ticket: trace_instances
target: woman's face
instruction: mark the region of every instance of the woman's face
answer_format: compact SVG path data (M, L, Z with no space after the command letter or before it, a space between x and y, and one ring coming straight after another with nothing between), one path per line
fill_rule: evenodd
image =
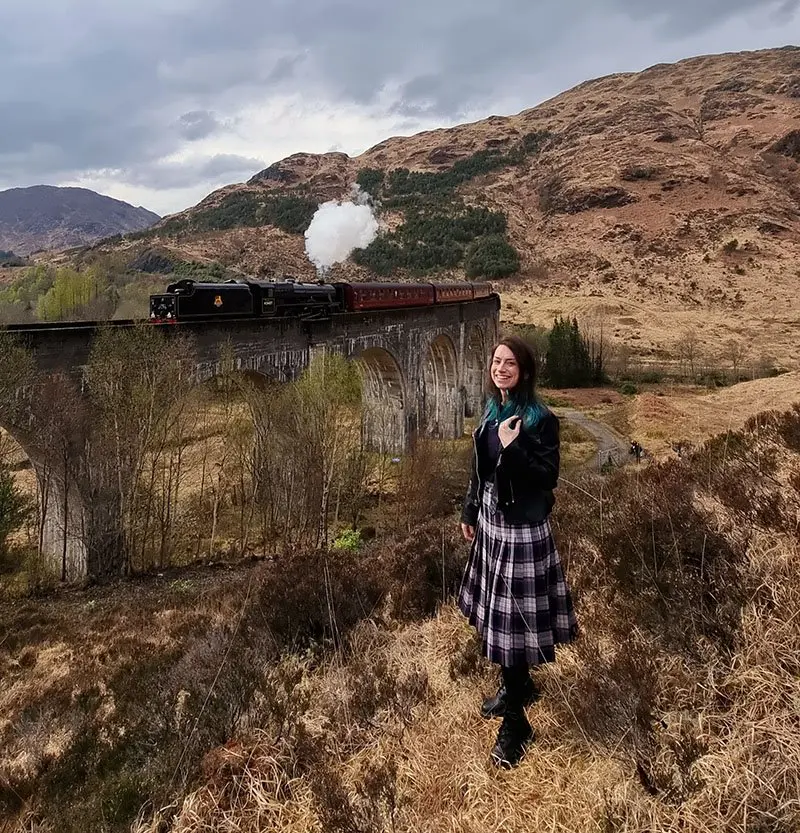
M513 390L516 386L520 377L520 370L516 359L512 351L506 345L499 345L495 351L492 360L490 372L493 383L501 390Z

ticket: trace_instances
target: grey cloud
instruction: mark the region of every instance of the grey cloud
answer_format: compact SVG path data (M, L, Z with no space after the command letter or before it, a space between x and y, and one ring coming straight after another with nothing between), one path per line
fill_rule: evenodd
M429 117L455 120L470 110L494 111L496 101L515 101L526 107L587 77L682 57L680 42L705 32L703 51L726 51L727 44L714 38L715 29L743 13L755 13L777 40L800 39L799 0L546 0L406 0L403 4L360 0L137 0L136 4L53 0L3 0L0 10L0 185L60 180L91 170L117 170L132 180L153 180L153 187L178 187L192 176L223 176L245 171L249 165L224 155L206 163L155 164L194 141L213 135L221 139L235 124L236 113L276 92L300 93L309 99L379 105L411 119ZM664 47L650 56L632 35L643 28ZM762 46L749 31L742 27L742 42ZM380 99L388 88L397 91L395 102Z
M207 183L212 187L249 178L255 173L267 166L264 160L231 154L218 154L210 157L173 162L158 162L123 171L124 178L127 183L160 191L165 190L190 188L200 183Z
M781 19L790 19L800 9L800 0L741 0L649 0L613 0L613 5L633 19L641 21L652 20L669 36L680 36L694 34L707 29L741 13L752 11L759 12L765 21L773 20L777 23Z
M277 84L290 80L295 77L297 71L306 55L297 54L279 58L269 72L266 79L268 83Z
M570 0L533 3L528 0L439 0L411 0L391 6L368 0L354 0L332 4L327 0L308 0L301 4L272 4L254 11L251 0L231 0L230 26L241 17L255 14L251 31L271 32L261 41L293 52L291 76L279 80L296 86L320 83L330 95L371 104L385 85L395 83L401 90L400 112L456 117L473 105L483 105L536 74L554 75L557 65L570 83L569 67L583 62L574 34L582 28L597 30L597 52L605 51L617 71L620 56L627 53L639 61L638 45L608 20L610 13L655 31L665 43L708 32L744 12L756 13L765 21L776 21L776 13L795 14L799 0ZM725 46L709 38L708 51L721 51ZM659 54L652 62L666 59Z
M181 114L179 121L179 126L180 134L188 140L192 141L208 137L220 129L222 125L212 113L206 110L197 110Z

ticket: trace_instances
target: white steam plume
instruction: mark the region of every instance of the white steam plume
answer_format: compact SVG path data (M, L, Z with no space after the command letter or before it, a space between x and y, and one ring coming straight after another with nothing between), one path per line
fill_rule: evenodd
M323 274L334 264L344 261L355 248L365 247L375 239L378 229L378 222L369 203L368 195L361 192L356 185L353 196L354 202L344 202L330 201L320 205L305 233L305 248L308 259L317 266L318 273Z

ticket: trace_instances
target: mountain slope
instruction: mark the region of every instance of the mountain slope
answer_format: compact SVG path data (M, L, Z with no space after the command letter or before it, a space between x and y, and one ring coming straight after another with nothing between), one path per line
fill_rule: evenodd
M305 256L301 224L285 222L285 213L308 220L317 201L345 197L357 179L381 197L384 257L337 266L331 277L359 278L384 265L390 274L416 274L400 267L396 248L414 252L413 263L424 262L426 255L452 265L439 271L464 275L464 251L432 251L447 222L478 206L505 215L505 236L520 254L520 269L515 279L496 283L503 297L505 320L549 324L559 312L596 320L613 339L649 361L677 355L689 332L697 332L698 349L708 356L723 353L734 338L752 355L766 354L779 363L798 367L796 343L800 314L800 47L701 57L592 80L521 114L386 140L354 159L342 154L296 154L273 165L245 184L222 188L188 211L166 219L149 236L190 258L217 260L255 274L290 273L311 278L315 271ZM428 240L410 240L408 227L422 218Z
M139 231L152 225L159 220L159 216L141 207L134 207L124 202L81 188L68 188L40 185L27 188L16 188L0 192L0 249L9 249L19 255L26 255L41 249L61 249L81 245L121 233Z

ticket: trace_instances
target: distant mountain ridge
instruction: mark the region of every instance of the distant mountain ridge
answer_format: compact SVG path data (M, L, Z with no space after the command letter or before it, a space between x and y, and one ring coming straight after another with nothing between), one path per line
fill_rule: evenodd
M15 188L0 192L0 250L9 250L23 256L39 250L58 250L87 244L109 236L146 229L160 220L159 215L145 209L81 188L38 185L25 188Z

